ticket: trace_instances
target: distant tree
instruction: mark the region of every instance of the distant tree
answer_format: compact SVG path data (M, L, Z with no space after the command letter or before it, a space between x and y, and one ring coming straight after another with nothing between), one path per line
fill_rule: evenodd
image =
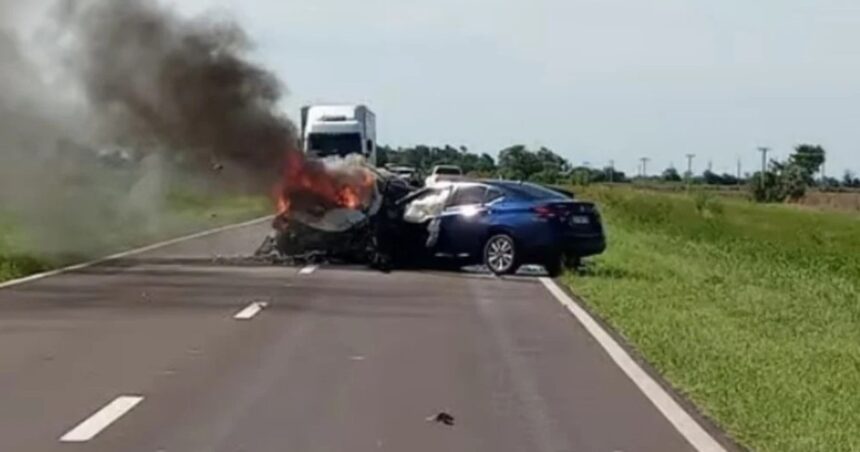
M709 170L707 170L702 173L703 183L710 185L722 185L722 178L717 174Z
M860 178L856 177L855 173L850 170L846 170L844 174L841 182L842 186L850 188L860 188Z
M377 165L382 167L389 163L389 155L393 153L391 149L383 145L379 145L377 148Z
M623 172L611 167L605 167L602 172L604 174L603 179L608 182L615 182L620 183L629 182L627 175Z
M449 145L442 147L419 145L413 147L399 148L395 149L381 144L378 148L377 161L380 166L387 164L411 166L425 173L435 165L446 164L459 165L466 173L477 174L487 177L493 177L496 167L493 157L487 154L478 155L469 152L465 146L456 147Z
M787 200L794 201L803 197L808 187L807 173L804 168L789 161L783 162L772 160L768 171L763 174L759 172L750 179L749 186L753 199L759 202L782 202Z
M468 153L461 153L458 160L459 161L459 165L465 174L473 173L477 170L480 157L476 154Z
M820 182L820 186L823 190L827 191L831 191L839 188L841 184L839 179L832 177L823 177Z
M813 176L818 172L825 161L825 150L819 145L802 144L795 147L795 152L789 158L788 164L796 166L800 168L807 184L813 184Z
M793 201L800 199L805 195L808 185L809 174L806 169L797 165L789 164L778 170L781 177L782 192L786 199Z
M680 182L683 180L675 167L670 167L664 170L661 177L663 181L672 182Z
M739 185L744 181L738 178L735 174L724 173L720 176L722 180L722 185L726 185L730 186L735 185Z
M537 152L530 151L524 145L517 145L503 149L499 154L499 172L505 179L520 180L530 180L537 174L543 172L540 177L544 180L554 173L562 173L565 164L564 159L558 160L553 152L544 148Z
M755 201L764 203L775 202L782 202L785 198L781 192L777 174L771 171L757 172L749 179L749 187L752 197Z
M528 180L539 183L544 184L555 184L559 182L561 178L560 172L553 168L547 168L531 175Z
M593 182L598 182L593 179L593 174L591 169L587 167L583 166L577 166L570 171L569 175L570 183L577 185L587 185Z
M491 173L495 173L497 169L496 164L492 156L484 152L479 158L477 164L477 171L486 174Z
M568 161L551 150L542 146L536 153L536 156L543 166L544 170L554 170L560 173L568 172L570 169L570 165Z
M736 185L740 184L741 180L736 176L728 173L718 174L708 170L706 170L702 175L700 182L710 185L722 185L727 186Z

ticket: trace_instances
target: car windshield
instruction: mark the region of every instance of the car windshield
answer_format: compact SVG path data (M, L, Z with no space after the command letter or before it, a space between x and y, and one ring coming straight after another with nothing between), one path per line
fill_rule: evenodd
M356 133L334 134L312 134L308 135L308 149L312 152L322 157L330 156L334 155L343 156L355 153L362 153L362 143L360 134Z
M529 200L560 200L569 199L563 194L541 186L529 183L509 183L507 184L500 184L499 187L511 194L517 198Z
M462 173L460 169L455 167L439 167L435 170L435 174L442 175L461 175Z

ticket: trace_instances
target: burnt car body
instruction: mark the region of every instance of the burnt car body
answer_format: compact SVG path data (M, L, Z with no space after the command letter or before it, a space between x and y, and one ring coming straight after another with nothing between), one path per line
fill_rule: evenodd
M412 243L423 243L423 251L427 257L451 260L456 265L484 264L493 272L499 274L514 273L523 264L541 264L553 275L559 273L564 260L574 261L603 252L607 244L599 212L593 203L574 200L568 193L529 183L506 181L480 181L475 182L455 182L423 189L413 193L402 200L404 229L413 231Z

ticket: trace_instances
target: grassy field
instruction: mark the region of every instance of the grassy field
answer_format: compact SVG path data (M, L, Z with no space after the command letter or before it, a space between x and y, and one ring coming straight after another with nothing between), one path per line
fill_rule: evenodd
M183 193L173 193L168 198L163 208L158 214L145 218L135 214L122 219L112 218L109 223L91 233L98 236L96 240L88 240L86 244L79 247L71 246L72 252L66 251L56 253L40 244L40 239L30 234L27 226L18 222L13 214L0 214L0 281L8 280L60 266L82 261L126 249L208 228L254 218L271 212L271 202L263 197L239 196L208 197ZM58 234L68 233L72 236L81 236L59 229ZM70 222L70 229L75 224Z
M610 323L676 387L745 446L762 451L860 451L860 279L860 215L810 211L789 206L761 205L704 194L694 195L658 193L621 188L594 187L579 191L581 196L599 202L608 226L609 250L580 273L566 275L567 281L592 309Z

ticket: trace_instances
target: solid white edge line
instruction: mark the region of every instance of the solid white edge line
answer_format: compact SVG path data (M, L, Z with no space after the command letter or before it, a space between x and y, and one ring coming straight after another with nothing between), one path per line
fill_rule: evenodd
M267 220L271 220L272 215L240 223L227 225L181 237L122 252L94 260L44 272L0 283L0 289L6 288L30 282L65 273L90 267L95 265L154 250L185 241L203 237L230 230L244 227L259 223Z
M123 395L116 398L73 428L60 438L60 442L84 442L89 441L114 422L127 413L142 401L145 398L141 396Z
M299 274L304 275L310 274L314 272L318 267L314 265L310 265L312 266L307 266L303 268L299 271Z
M620 346L594 319L589 313L566 294L551 278L541 277L540 281L559 302L568 309L571 313L601 346L611 358L676 429L698 452L725 452L725 448L707 432Z
M247 306L235 314L233 318L237 320L249 320L255 316L263 309L268 305L266 302L256 301L251 303Z

